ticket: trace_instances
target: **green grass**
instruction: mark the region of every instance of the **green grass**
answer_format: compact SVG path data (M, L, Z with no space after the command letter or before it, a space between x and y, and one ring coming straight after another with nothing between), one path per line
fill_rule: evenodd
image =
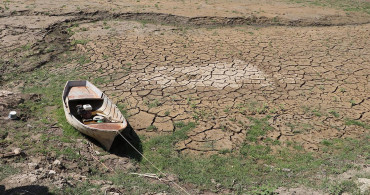
M365 123L358 120L348 119L345 120L345 125L354 125L362 127L366 129L370 129L370 125Z
M150 108L154 108L162 105L162 104L159 100L155 99L150 101L148 100L143 102Z
M318 170L334 175L339 174L354 168L353 162L361 156L364 157L369 156L369 135L360 140L350 139L342 139L324 140L322 143L323 153L315 153L305 152L300 144L294 143L287 147L281 147L275 152L270 148L276 143L267 141L263 144L258 141L258 137L266 134L272 128L267 124L268 117L258 119L251 119L253 123L248 132L245 141L240 150L232 151L223 151L218 154L204 157L200 156L195 157L191 155L180 154L175 151L174 146L178 141L187 139L187 132L195 127L195 123L175 123L176 130L173 134L169 135L160 136L144 141L144 154L158 167L166 173L172 173L177 175L182 182L195 184L198 188L211 190L217 193L217 188L214 182L237 193L253 193L268 194L278 187L283 186L305 185L306 186L326 191L334 184L326 181L325 179L318 180L315 176ZM157 173L156 169L150 168L149 163L144 160L140 164L144 165L142 171L145 172ZM342 191L351 191L354 189L345 187ZM274 168L264 166L269 165Z
M117 107L121 112L123 116L127 119L131 116L130 115L128 112L126 107L128 106L122 103L117 103L117 105L116 103Z
M7 177L11 175L13 175L19 172L19 170L17 169L12 167L12 166L0 163L0 181Z
M72 42L71 40L71 45L74 46L78 44L84 45L88 43L90 41L86 40L73 40Z
M334 110L330 110L328 113L332 115L337 118L341 117L340 116L338 112Z
M272 117L269 116L267 116L261 119L249 118L253 123L253 124L250 128L247 133L246 140L249 142L256 142L259 136L261 136L265 135L267 131L272 130L272 127L270 127L267 121Z
M151 125L145 129L148 131L156 131L158 128L156 126L152 125Z

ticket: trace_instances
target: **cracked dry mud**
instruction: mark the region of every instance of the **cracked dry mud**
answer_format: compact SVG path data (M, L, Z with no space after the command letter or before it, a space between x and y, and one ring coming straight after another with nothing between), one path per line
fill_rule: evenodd
M343 12L326 9L315 15L311 8L304 8L304 12L287 16L279 12L269 12L254 14L260 19L264 17L265 27L242 26L215 27L208 24L226 24L222 18L205 18L199 23L191 19L195 13L191 11L185 12L182 8L180 24L191 24L186 26L156 25L124 20L129 19L151 19L170 24L177 23L161 15L124 14L108 6L104 13L94 12L100 4L88 3L94 8L88 8L82 3L80 9L89 9L80 12L70 5L68 1L32 7L29 1L4 13L0 19L1 35L1 56L7 63L12 58L21 58L20 54L13 51L23 45L31 43L37 46L40 41L47 44L58 39L47 37L58 30L64 37L66 28L60 30L66 22L73 21L80 23L78 27L73 28L74 34L69 40L88 40L87 44L76 44L77 51L89 57L91 62L83 65L71 64L64 68L82 67L85 73L93 80L98 77L107 80L99 86L115 101L125 105L130 115L128 120L137 133L152 136L173 132L175 123L194 121L198 123L195 129L189 132L187 140L179 142L176 146L179 151L187 153L204 153L211 154L223 150L236 150L243 142L252 122L249 117L260 118L270 115L269 124L274 128L261 140L269 138L284 143L288 141L298 142L307 150L319 150L319 143L325 139L345 137L360 137L366 131L362 127L344 124L347 119L361 120L366 123L370 123L369 70L370 53L369 49L370 31L369 19L360 14L347 15ZM128 12L139 8L138 2L124 8ZM274 25L270 22L276 16L280 17L282 23ZM228 6L220 8L221 16L227 15ZM316 18L318 25L329 25L330 27L311 26ZM164 7L159 13L173 14ZM214 8L205 6L205 14ZM337 17L331 22L327 21L327 17ZM53 11L46 9L51 7L60 8ZM64 71L61 67L51 71ZM46 54L45 61L52 59ZM254 13L253 8L249 13Z
M199 124L189 135L188 139L177 144L178 149L185 152L215 152L221 150L238 148L248 132L248 128L251 123L247 116L259 117L267 114L274 116L268 121L274 129L268 133L267 137L284 142L293 141L300 143L308 150L318 150L318 143L324 139L340 137L360 137L366 130L360 127L345 125L345 118L362 120L368 123L370 114L369 83L369 25L336 27L317 27L305 28L267 27L258 29L247 27L231 27L216 29L201 28L182 30L166 26L154 25L123 21L108 21L110 22L87 23L79 26L90 30L76 33L71 39L91 40L85 45L78 45L79 50L90 56L91 62L85 65L84 70L90 74L92 79L96 76L105 77L111 81L101 87L116 101L125 104L131 116L129 120L134 129L143 134L156 135L162 132L173 132L175 122L196 120ZM131 69L127 75L121 71L127 68ZM154 126L158 129L147 130L148 126ZM104 29L104 25L109 25L110 29Z

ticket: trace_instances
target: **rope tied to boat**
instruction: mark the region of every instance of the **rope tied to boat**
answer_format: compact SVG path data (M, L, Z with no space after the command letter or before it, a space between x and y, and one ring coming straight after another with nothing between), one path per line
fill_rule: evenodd
M150 163L152 167L153 167L161 174L167 177L168 176L157 167L147 158L135 147L134 148L133 144L118 131L117 130L117 134L119 134L133 149L141 155L144 159ZM176 186L183 191L188 195L190 195L190 193L174 181L172 180L168 180L171 182ZM158 177L160 181L162 181L158 176L156 177Z

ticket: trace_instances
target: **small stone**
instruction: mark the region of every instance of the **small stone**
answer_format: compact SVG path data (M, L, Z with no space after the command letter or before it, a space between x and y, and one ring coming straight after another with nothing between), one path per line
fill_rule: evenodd
M100 155L100 152L99 151L95 151L96 155Z
M49 173L49 175L53 175L57 173L53 170L50 170Z
M290 172L291 170L287 168L282 168L282 171L286 172Z
M21 153L21 149L19 148L17 148L13 150L14 154L16 154L16 155Z
M28 168L31 169L38 169L39 167L40 166L36 163L28 163Z
M53 165L60 165L62 163L58 160L55 160L53 163Z

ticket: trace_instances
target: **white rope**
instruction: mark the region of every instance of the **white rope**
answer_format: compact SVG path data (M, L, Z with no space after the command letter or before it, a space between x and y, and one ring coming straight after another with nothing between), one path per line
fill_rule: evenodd
M130 146L137 152L147 161L159 172L163 175L167 176L166 175L165 173L164 173L158 168L148 159L135 147L118 131L117 130L117 134L118 134L128 143L129 143ZM171 182L183 191L188 195L189 195L191 194L187 191L174 181L172 180L169 181Z

